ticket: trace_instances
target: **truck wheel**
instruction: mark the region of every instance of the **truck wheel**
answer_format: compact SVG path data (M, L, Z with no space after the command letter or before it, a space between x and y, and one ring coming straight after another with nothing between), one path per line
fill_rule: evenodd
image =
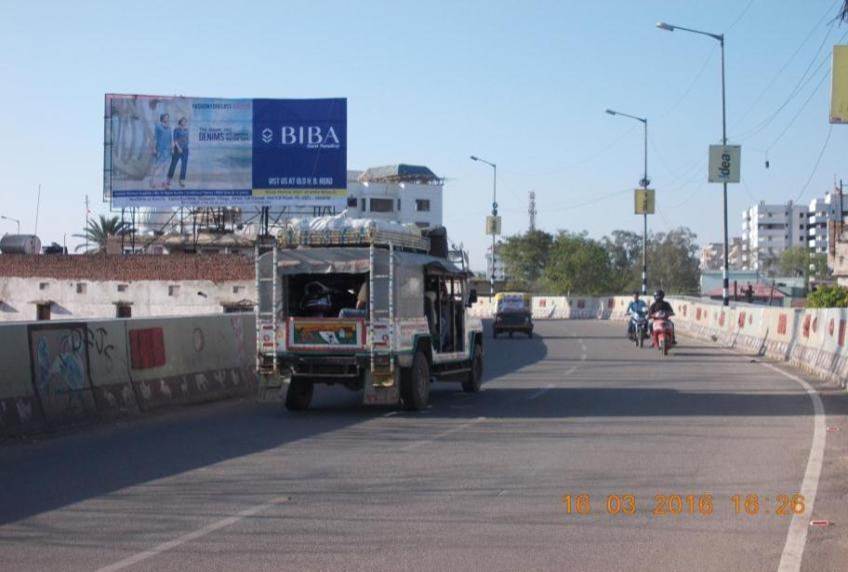
M290 382L286 395L285 408L291 411L302 411L307 409L310 405L313 394L314 386L310 380L293 377Z
M462 388L464 392L471 393L480 392L483 369L482 344L476 343L474 351L474 358L472 359L471 366L467 379L462 382Z
M412 366L401 371L401 378L400 389L403 407L408 410L419 410L424 409L427 405L429 400L430 384L430 367L426 356L423 351L417 350L414 356Z
M528 338L533 338L533 330L531 329L529 330L528 331Z

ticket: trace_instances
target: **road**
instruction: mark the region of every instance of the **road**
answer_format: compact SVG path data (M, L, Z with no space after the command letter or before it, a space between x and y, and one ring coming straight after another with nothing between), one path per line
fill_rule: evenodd
M778 570L792 516L778 514L778 495L800 491L813 441L813 403L799 383L753 359L685 338L666 360L650 349L638 350L623 338L621 322L538 322L536 339L487 339L484 391L472 396L447 383L434 386L431 407L419 414L360 407L356 395L339 388L318 391L313 410L297 415L248 400L205 405L115 424L90 427L65 436L0 445L0 563L7 570L391 570ZM812 518L834 520L835 526L809 529L803 554L803 570L844 570L848 557L848 449L848 396L813 381L820 390L829 426L842 429L828 434L814 509L799 517L804 529ZM563 496L590 495L589 514L568 513ZM746 514L743 499L758 494L758 513ZM608 513L607 496L622 497L621 513ZM673 495L681 495L680 514L655 514L656 508L678 511ZM741 515L736 513L732 496L742 495ZM707 515L706 494L712 497L712 513ZM655 495L668 497L658 508Z

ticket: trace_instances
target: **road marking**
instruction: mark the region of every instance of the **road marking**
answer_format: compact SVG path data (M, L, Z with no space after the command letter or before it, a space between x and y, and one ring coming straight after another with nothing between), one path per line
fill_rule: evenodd
M162 543L148 550L139 553L97 570L97 572L112 572L124 569L192 541L203 537L213 532L229 526L265 510L275 505L281 504L289 501L291 497L278 497L270 501L244 510L230 517L212 523L202 528L167 542Z
M555 388L555 384L548 384L547 386L528 396L527 400L533 400L543 395L553 388ZM574 365L563 373L563 377L566 377L574 372L580 366Z
M764 366L800 384L811 400L814 408L814 430L810 452L805 473L799 493L804 496L806 506L808 510L808 515L812 515L816 495L822 467L826 437L824 408L820 397L813 387L803 379L770 364L760 362ZM809 521L802 516L795 514L791 520L779 566L779 572L794 572L800 570L808 531Z
M478 417L461 425L441 432L429 439L414 442L406 446L401 448L401 451L408 451L424 445L430 444L439 439L459 431L461 431L475 424L485 420L485 417Z

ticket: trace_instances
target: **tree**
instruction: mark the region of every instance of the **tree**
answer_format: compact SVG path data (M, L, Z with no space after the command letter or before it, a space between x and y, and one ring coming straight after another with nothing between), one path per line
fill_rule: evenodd
M787 276L804 278L806 283L809 276L811 260L810 259L809 249L802 246L797 246L784 250L780 255L777 262L777 266L782 275Z
M574 294L583 295L598 295L614 292L614 273L608 252L600 242L588 238L586 233L578 234L560 231L553 241L544 273L544 281L550 291L555 294L566 295Z
M848 307L848 289L839 286L831 285L824 285L819 287L808 295L807 300L807 307L812 308L835 308L833 307L843 308Z
M89 219L86 226L81 234L75 234L72 236L88 241L85 243L78 245L75 250L79 250L88 247L87 252L97 252L105 250L109 237L118 236L128 233L130 230L130 225L125 221L121 221L119 217L115 216L110 218L100 215L99 220Z
M699 281L700 275L698 254L697 235L686 227L680 227L665 233L658 233L649 237L648 252L648 275L650 284L656 288L661 288L666 291L680 294L697 292L699 288Z
M537 291L540 286L540 281L547 263L550 249L554 239L551 234L539 230L533 230L525 233L508 237L500 244L498 251L504 263L505 274L508 278L508 288L513 289L531 291Z
M608 253L614 274L614 281L612 291L618 292L622 291L639 290L641 285L642 247L643 239L641 235L630 231L620 230L614 230L609 237L604 237L601 242Z

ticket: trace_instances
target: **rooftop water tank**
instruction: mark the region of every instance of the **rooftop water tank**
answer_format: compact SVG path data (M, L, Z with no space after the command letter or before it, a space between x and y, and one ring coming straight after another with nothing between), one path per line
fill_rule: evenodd
M39 254L41 251L41 241L36 235L14 234L6 234L0 240L0 251L4 254Z

